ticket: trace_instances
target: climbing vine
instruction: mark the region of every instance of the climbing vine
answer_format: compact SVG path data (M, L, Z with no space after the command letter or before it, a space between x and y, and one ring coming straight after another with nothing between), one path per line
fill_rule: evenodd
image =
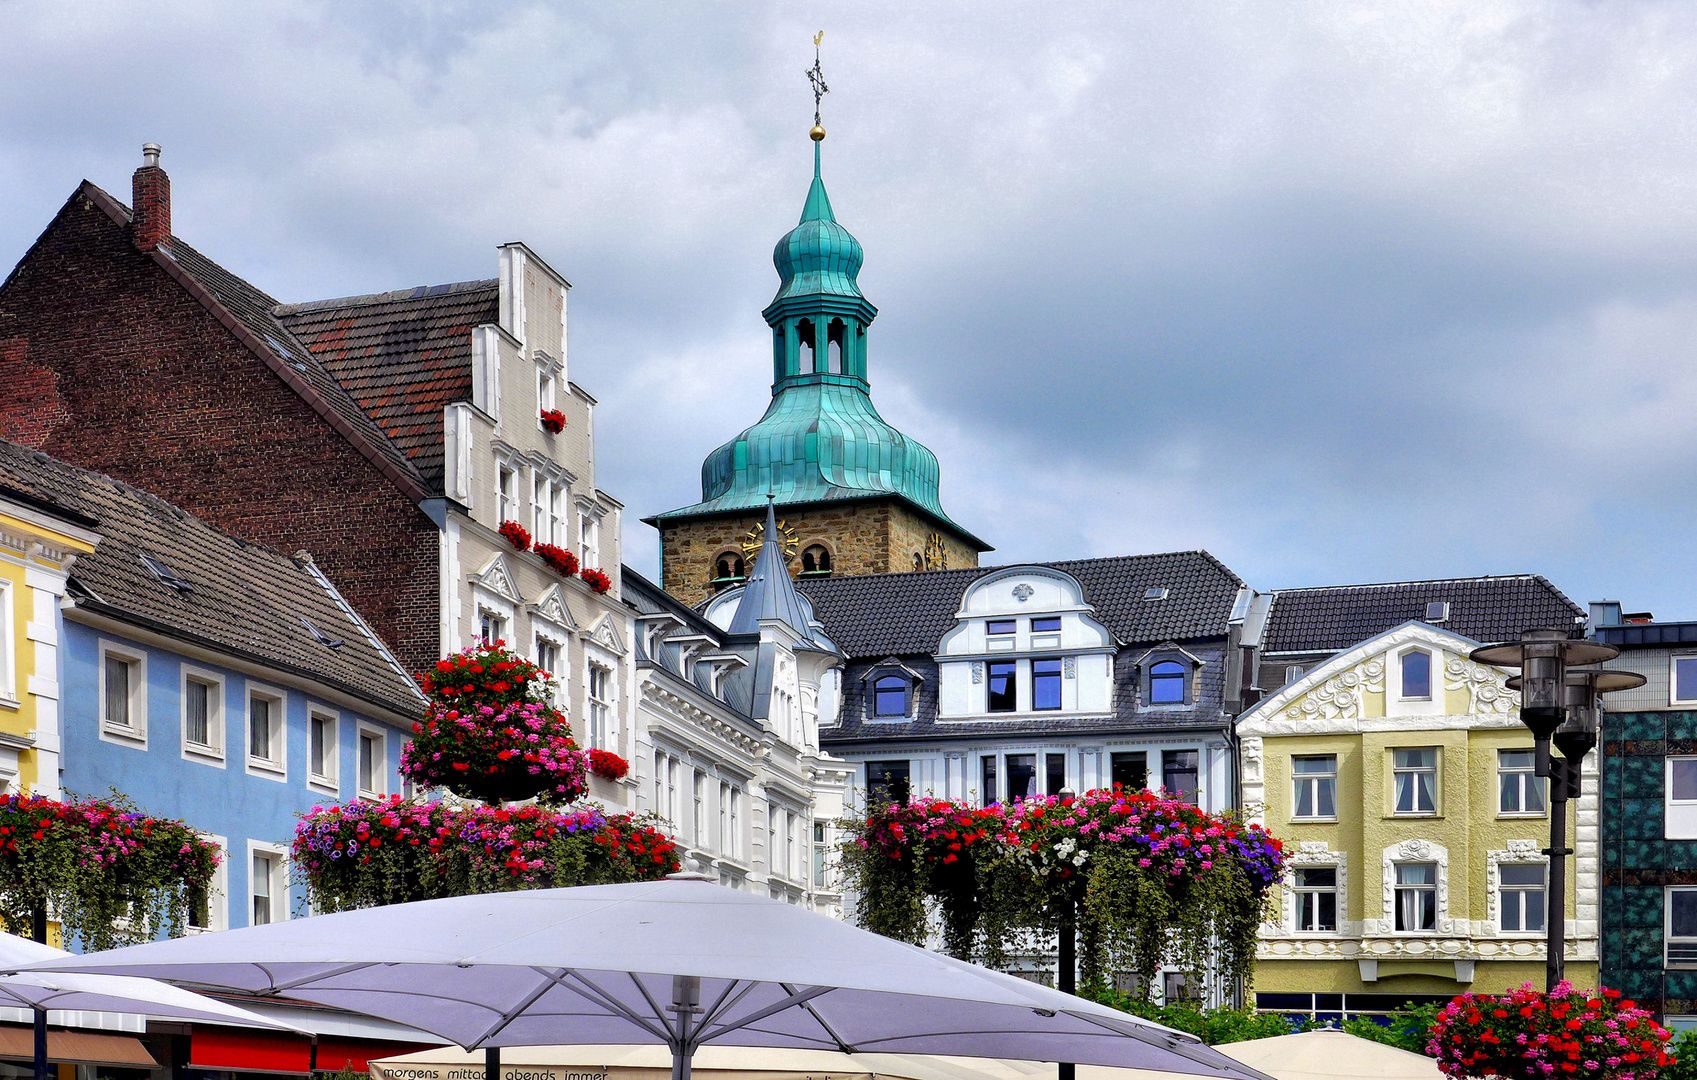
M1034 797L1008 807L975 808L945 800L919 799L876 806L862 817L843 822L848 838L843 847L844 884L859 895L858 921L868 929L917 944L925 942L934 911L942 927L943 946L953 955L1004 966L1010 954L1068 926L1076 928L1081 970L1086 986L1107 986L1116 972L1136 973L1150 989L1160 969L1173 967L1199 977L1209 969L1231 978L1247 974L1273 886L1281 877L1285 859L1281 843L1258 826L1150 793L1115 790L1095 790L1078 797Z

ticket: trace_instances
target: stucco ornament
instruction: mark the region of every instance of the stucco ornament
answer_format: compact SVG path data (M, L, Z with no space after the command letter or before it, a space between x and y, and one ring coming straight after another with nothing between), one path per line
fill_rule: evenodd
M1470 698L1469 712L1476 714L1507 714L1517 712L1520 706L1520 694L1503 686L1504 675L1497 669L1459 657L1452 657L1445 664L1446 690L1467 690Z
M1035 590L1028 584L1021 583L1015 586L1012 590L1012 594L1016 600L1022 603L1028 601L1034 594Z
M1360 717L1364 693L1383 693L1385 665L1381 658L1374 657L1330 679L1287 708L1286 716L1292 720L1315 719L1356 719Z
M1431 844L1423 840L1411 839L1403 842L1398 849L1399 855L1404 858L1430 858L1432 851Z

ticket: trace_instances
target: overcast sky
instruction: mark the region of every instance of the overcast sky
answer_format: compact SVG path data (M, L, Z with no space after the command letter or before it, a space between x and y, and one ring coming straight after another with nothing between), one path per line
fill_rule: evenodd
M493 276L497 243L521 238L572 279L570 376L600 399L598 483L627 504L626 559L652 574L656 535L636 518L698 500L701 458L759 417L769 396L769 334L758 313L776 290L770 248L799 215L810 169L812 32L825 29L825 175L839 219L867 248L861 286L881 312L868 337L873 396L885 418L938 453L945 508L1006 562L1206 547L1260 589L1493 573L1542 572L1579 602L1607 597L1670 619L1697 615L1697 6L1688 2L1130 3L625 4L0 2L0 264L11 266L84 176L125 200L143 140L164 144L177 234L285 302Z

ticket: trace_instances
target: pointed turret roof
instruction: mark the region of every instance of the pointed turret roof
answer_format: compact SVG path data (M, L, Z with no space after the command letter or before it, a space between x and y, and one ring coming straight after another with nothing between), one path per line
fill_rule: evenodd
M758 634L763 623L776 620L785 623L801 638L811 640L813 636L813 622L809 608L799 596L789 573L776 523L775 502L768 496L764 539L728 630L732 634Z

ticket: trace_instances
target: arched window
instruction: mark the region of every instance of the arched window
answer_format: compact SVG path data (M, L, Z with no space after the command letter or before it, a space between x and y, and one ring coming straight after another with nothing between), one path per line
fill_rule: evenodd
M801 319L796 325L798 340L798 370L800 374L811 374L815 372L816 337L814 324L809 319Z
M1153 665L1150 670L1149 689L1149 701L1150 705L1183 704L1186 700L1186 683L1187 675L1183 664L1173 661L1163 661Z
M909 707L909 682L903 675L889 675L875 679L873 691L873 715L877 717L904 717L908 715Z
M713 561L713 576L709 583L715 591L720 591L742 582L746 576L744 558L734 551L721 552Z
M840 319L833 319L828 326L828 373L839 374L844 373L845 323Z
M922 553L916 552L913 555L913 569L920 572L926 568Z
M1431 654L1422 650L1415 649L1404 653L1400 656L1401 674L1401 698L1406 699L1429 699L1431 695Z
M829 550L821 544L812 544L803 550L801 560L801 573L805 576L828 576L832 571L832 562Z

